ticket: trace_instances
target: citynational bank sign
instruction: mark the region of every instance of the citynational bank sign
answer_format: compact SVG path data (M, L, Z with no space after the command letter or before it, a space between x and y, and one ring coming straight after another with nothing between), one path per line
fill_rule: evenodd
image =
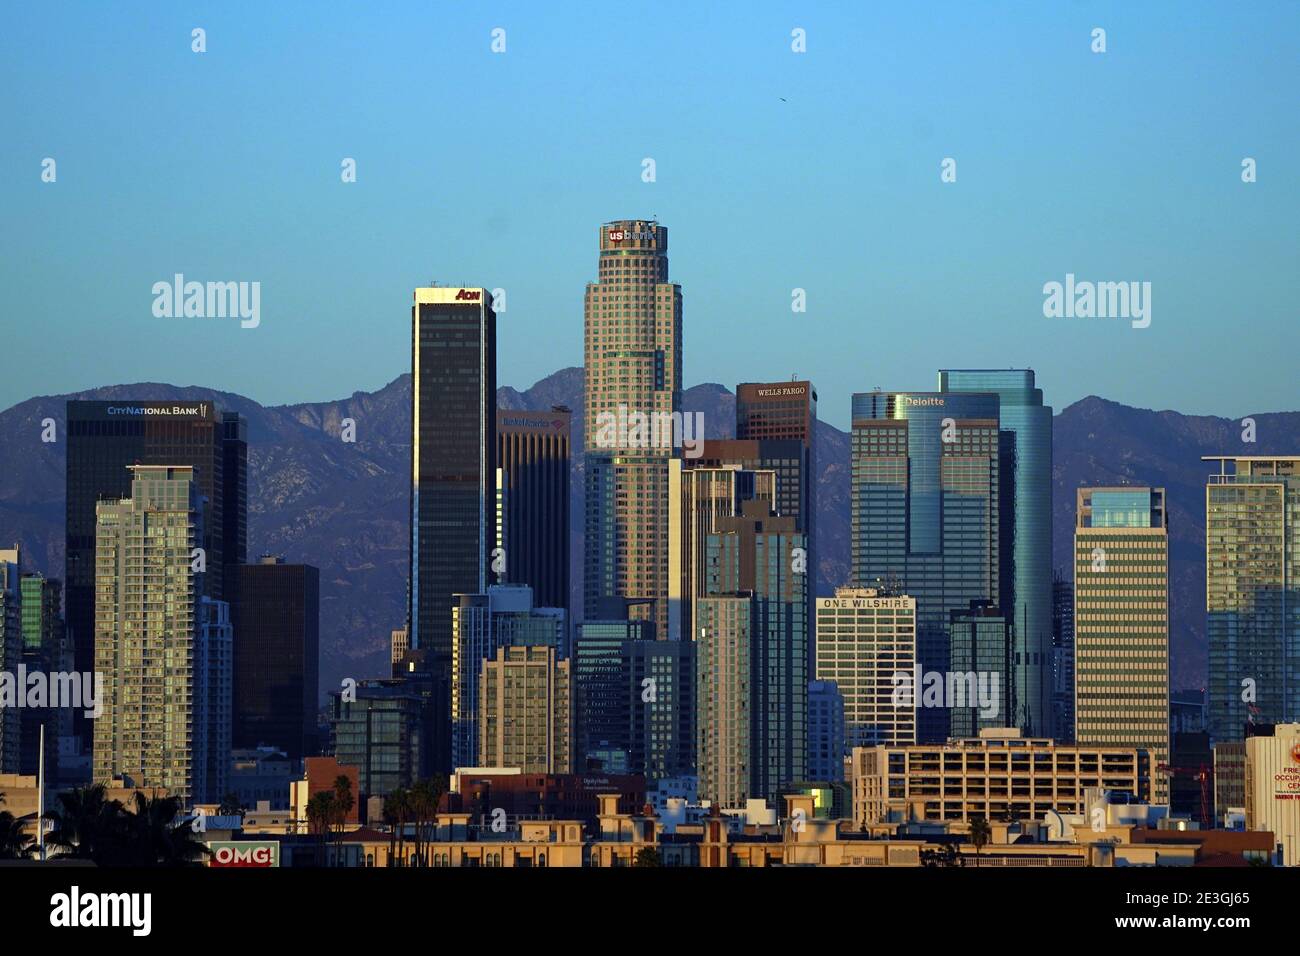
M105 415L112 418L131 417L166 417L209 418L210 407L208 403L174 404L149 404L133 403L131 404L107 404L103 410Z
M210 868L279 868L279 843L274 841L242 841L224 842L216 841L209 844L211 855L208 861Z

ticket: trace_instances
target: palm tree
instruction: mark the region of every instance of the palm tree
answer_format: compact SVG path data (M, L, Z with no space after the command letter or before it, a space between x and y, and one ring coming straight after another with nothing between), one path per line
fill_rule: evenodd
M409 792L404 788L397 788L390 792L384 803L384 818L394 828L390 837L390 846L389 865L393 866L394 856L394 842L396 846L396 858L400 864L404 859L405 825L410 816L410 803Z
M122 816L123 855L134 865L147 866L194 866L201 862L209 852L206 846L197 840L192 829L192 819L187 819L178 824L176 819L181 815L182 799L176 796L160 797L156 795L148 797L138 791L133 795L131 807Z
M28 824L35 818L36 814L29 814L22 817L15 817L7 811L0 811L0 859L28 859L36 853L35 837L27 831Z
M59 794L60 808L51 812L55 824L48 836L48 843L64 850L66 854L74 858L92 860L97 863L111 863L117 850L123 806L118 800L108 801L104 784L95 784Z
M317 835L319 848L323 849L329 838L336 813L335 803L336 799L333 791L321 791L312 796L308 802L306 811L310 830ZM322 858L324 854L318 852L318 865L324 865Z
M983 816L976 816L971 818L969 828L970 840L976 851L976 865L978 868L981 848L989 842L991 837L991 826Z

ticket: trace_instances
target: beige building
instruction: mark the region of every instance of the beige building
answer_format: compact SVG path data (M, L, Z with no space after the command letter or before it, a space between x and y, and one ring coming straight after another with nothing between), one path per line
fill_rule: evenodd
M750 737L753 678L751 674L752 602L749 597L736 595L716 595L700 598L696 603L696 615L700 634L696 640L696 701L698 793L701 799L726 807L743 807L751 796L751 760Z
M126 775L143 788L161 787L187 801L216 802L222 798L229 769L232 634L226 603L201 598L198 575L205 572L198 486L192 466L132 466L131 498L99 502L96 507L95 581L95 670L103 675L102 714L94 721L93 780L101 781Z
M895 703L895 674L904 673L913 678L916 666L916 599L907 595L887 596L872 588L837 588L833 598L816 598L816 680L835 682L844 700L845 740L849 748L882 745L896 747L916 743L916 712L914 702L904 706Z
M1151 756L1153 803L1169 803L1169 777L1158 769L1169 762L1169 592L1167 512L1164 489L1141 487L1078 488L1075 536L1075 740L1080 744L1141 748Z
M1246 758L1245 775L1245 802L1247 831L1272 831L1284 866L1300 866L1300 723L1275 724L1273 735L1248 736L1245 741Z
M479 746L480 763L486 766L519 768L523 773L570 773L572 734L571 730L570 661L558 659L558 649L552 646L512 646L499 648L494 657L482 663L478 704Z
M978 738L956 739L942 745L856 748L852 754L853 819L863 826L900 819L967 822L976 815L988 820L1040 820L1052 810L1060 814L1084 814L1086 788L1125 791L1145 801L1148 790L1147 756L1134 748L1058 744L1050 739L1020 737L1019 729L985 729Z
M658 637L668 630L668 462L675 448L674 426L688 423L681 418L682 304L680 287L668 281L668 229L654 221L624 220L599 226L599 280L586 286L584 327L586 492L585 605L587 619L598 619L607 598L641 599L630 611L654 620Z

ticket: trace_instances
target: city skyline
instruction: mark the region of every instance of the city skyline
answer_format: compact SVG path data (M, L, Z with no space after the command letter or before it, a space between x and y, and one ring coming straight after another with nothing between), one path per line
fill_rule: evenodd
M944 886L887 871L965 868L973 905L1065 925L1033 892L1079 900L1071 926L1239 927L1284 917L1273 869L1300 867L1300 419L1296 401L1293 306L1300 278L1289 55L1300 7L1241 16L1219 6L1029 5L1010 18L952 0L906 10L760 0L743 12L670 0L649 11L569 3L449 9L401 0L385 11L284 7L112 12L74 0L61 32L43 9L15 11L0 48L19 108L0 176L14 212L0 227L0 284L18 321L0 339L0 864L54 884L48 926L130 927L138 937L171 920L188 871L294 868L277 920L341 934L371 912L452 905L435 929L456 929L469 874L437 886L446 870L587 868L603 887L641 869L857 869L860 896L913 923L943 909ZM154 871L129 893L108 892L126 868ZM1214 882L1166 881L1162 871L1197 867ZM0 897L25 915L27 879ZM140 382L75 388L87 376Z

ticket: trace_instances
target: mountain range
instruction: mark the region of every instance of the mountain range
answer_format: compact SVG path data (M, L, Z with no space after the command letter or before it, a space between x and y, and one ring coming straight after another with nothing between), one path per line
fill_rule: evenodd
M387 675L390 630L404 623L408 555L411 377L405 373L380 389L332 401L266 406L234 393L156 383L108 386L71 394L31 398L0 413L0 543L19 542L27 568L62 578L64 561L65 403L68 399L208 400L247 417L249 423L248 516L250 561L265 552L321 568L321 686L331 690L343 679ZM1093 396L1062 408L1054 417L1053 492L1053 564L1069 576L1076 488L1088 485L1154 485L1166 488L1171 541L1172 685L1177 689L1203 687L1206 662L1204 615L1204 486L1212 465L1199 459L1210 454L1295 454L1300 447L1300 412L1254 414L1257 443L1243 444L1243 426L1236 420L1133 408ZM849 579L850 435L822 421L818 431L817 588L824 595ZM582 449L583 369L566 367L522 391L505 386L497 391L500 408L543 410L562 403L574 411L573 448ZM683 392L683 411L703 413L707 438L733 436L735 395L721 385L706 382ZM573 460L573 607L581 608L582 455ZM344 418L356 422L356 441L348 444L339 439ZM42 421L55 419L59 441L42 442Z

